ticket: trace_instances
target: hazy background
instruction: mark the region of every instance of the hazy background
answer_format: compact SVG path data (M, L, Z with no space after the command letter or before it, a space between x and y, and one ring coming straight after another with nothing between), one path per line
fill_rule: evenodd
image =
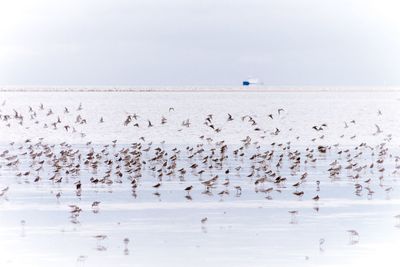
M266 85L400 85L400 1L392 0L200 0L129 0L0 0L0 85L238 85L249 76L259 77Z

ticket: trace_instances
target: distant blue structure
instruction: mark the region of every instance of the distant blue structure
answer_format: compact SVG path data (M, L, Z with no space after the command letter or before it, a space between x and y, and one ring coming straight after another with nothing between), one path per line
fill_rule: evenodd
M243 86L260 85L261 84L259 80L256 78L251 78L244 80L242 83Z

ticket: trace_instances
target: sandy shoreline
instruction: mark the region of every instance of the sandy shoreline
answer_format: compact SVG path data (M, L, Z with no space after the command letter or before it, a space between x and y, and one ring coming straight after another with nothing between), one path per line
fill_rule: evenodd
M197 87L42 87L8 87L0 93L0 252L0 266L68 267L73 266L129 266L134 262L140 266L282 266L371 266L354 262L354 258L370 262L384 258L395 259L400 237L399 186L400 164L398 128L400 90L387 91L362 88L345 88Z

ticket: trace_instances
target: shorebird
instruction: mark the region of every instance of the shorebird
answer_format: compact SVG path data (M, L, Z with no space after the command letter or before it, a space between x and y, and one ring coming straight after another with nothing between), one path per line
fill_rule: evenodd
M91 208L97 208L101 202L99 201L94 201L91 206L93 207Z
M187 193L187 195L189 195L191 190L193 189L193 186L191 185L189 186L184 189Z
M230 180L229 179L225 179L225 180L222 184L222 185L227 187L230 183Z
M319 195L317 195L311 199L315 200L313 201L318 201L320 199Z
M108 249L105 246L101 245L101 241L105 240L107 237L107 235L101 234L99 235L93 236L97 241L97 245L96 250L101 251L105 251Z
M4 196L8 191L9 190L9 186L8 186L4 188L0 191L0 197Z
M292 193L300 198L304 195L304 191L300 191L300 192L297 191Z
M300 186L301 184L301 182L296 182L296 183L292 185L292 186L296 188Z
M101 241L106 239L107 237L107 235L102 234L98 234L100 235L96 235L92 237L94 238L98 241Z
M129 255L129 252L128 245L130 241L129 238L125 238L123 239L124 247L124 255Z
M295 216L297 216L299 212L296 210L291 210L287 212L292 215L291 216L290 224L296 224L297 222L297 217Z
M377 132L373 133L374 136L379 134L383 132L382 131L378 125L376 124L375 123L376 131Z
M325 239L324 238L320 238L319 243L319 248L322 253L324 251L323 244L325 243Z
M239 195L241 194L242 190L241 186L234 186L234 187L236 190L236 194Z
M79 214L82 210L79 206L75 205L69 205L70 209L71 207L70 213L74 214L75 215L79 215Z

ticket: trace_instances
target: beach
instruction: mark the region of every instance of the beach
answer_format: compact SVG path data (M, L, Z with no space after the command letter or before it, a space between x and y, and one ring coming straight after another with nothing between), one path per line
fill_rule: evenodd
M180 266L375 266L383 263L387 266L398 266L396 249L400 244L400 196L399 191L400 151L399 118L400 90L393 88L381 91L370 88L242 88L129 88L65 88L4 88L0 93L0 191L0 266Z

